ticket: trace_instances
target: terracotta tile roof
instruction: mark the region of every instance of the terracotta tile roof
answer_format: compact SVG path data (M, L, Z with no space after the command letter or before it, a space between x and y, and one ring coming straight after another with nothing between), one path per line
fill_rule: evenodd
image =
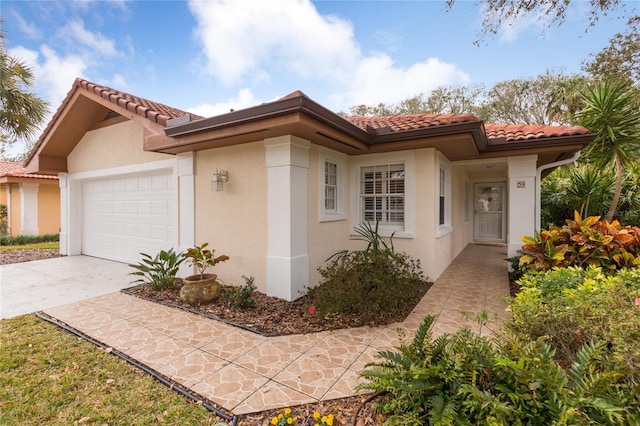
M396 132L416 130L432 127L470 122L479 122L478 118L470 114L415 114L411 115L403 115L376 117L344 117L351 122L364 130L373 129L385 129L391 132ZM585 128L578 126L571 127L561 126L532 125L496 124L485 124L484 128L489 142L512 142L555 137L585 135L590 132Z
M536 139L569 136L587 135L589 132L586 128L578 126L571 127L561 126L533 125L494 124L485 124L485 128L489 141L498 139L507 142L512 142Z
M116 105L126 109L152 121L156 122L164 126L169 119L180 117L189 114L188 112L142 98L85 80L77 78L74 84L71 93L78 87L94 93ZM190 115L195 119L201 119L202 117L192 114Z
M395 132L421 129L431 127L461 123L466 122L475 122L479 121L476 117L470 114L414 114L410 115L383 116L379 117L345 117L348 121L365 130L369 128L376 129L388 129Z
M21 162L4 161L0 161L0 177L19 177L23 178L44 179L48 179L57 180L58 176L52 175L30 174L26 172Z

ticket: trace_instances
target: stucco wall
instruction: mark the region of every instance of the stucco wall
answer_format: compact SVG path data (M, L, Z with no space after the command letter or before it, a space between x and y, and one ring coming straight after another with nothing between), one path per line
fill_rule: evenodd
M308 189L308 205L307 209L309 270L309 286L313 287L320 283L321 277L318 271L318 267L325 266L326 259L333 254L346 248L349 243L349 230L348 209L345 205L347 216L342 220L320 221L320 211L321 193L324 189L323 182L320 178L324 176L324 161L320 155L320 147L312 144L309 150ZM349 186L347 181L346 187L341 189L346 191ZM348 161L347 168L344 172L348 172Z
M39 186L38 197L38 226L40 234L55 234L59 233L60 225L60 192L56 180L56 184L42 184Z
M10 184L11 192L10 210L9 214L10 218L10 235L13 236L19 235L21 227L21 222L20 209L21 201L20 188L19 184Z
M197 152L195 163L195 235L196 245L207 241L218 255L227 254L231 259L216 266L214 272L227 284L243 284L242 275L255 277L255 284L261 292L266 292L267 220L267 179L264 144L261 142ZM211 181L216 169L228 170L229 181L224 184L224 191L212 192Z
M131 120L87 132L69 155L67 162L69 173L79 172L117 167L174 158L170 155L143 151L143 128Z

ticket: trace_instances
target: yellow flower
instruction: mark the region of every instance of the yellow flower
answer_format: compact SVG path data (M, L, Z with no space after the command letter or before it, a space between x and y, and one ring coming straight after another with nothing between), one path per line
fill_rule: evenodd
M291 409L289 408L285 408L284 411L285 414L291 414Z
M283 418L283 414L281 412L278 416L278 419L282 419Z
M318 419L320 418L320 413L316 411L315 413L314 411L313 418L317 420Z
M291 425L292 423L293 425L293 419L292 417L288 417L287 420L287 424Z
M271 420L271 424L273 425L277 425L278 421L278 418L277 417L273 417Z

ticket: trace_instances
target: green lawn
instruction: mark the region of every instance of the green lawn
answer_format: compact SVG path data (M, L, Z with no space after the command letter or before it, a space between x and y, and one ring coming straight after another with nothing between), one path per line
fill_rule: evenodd
M7 250L14 250L37 249L59 249L59 242L46 242L44 243L37 243L21 245L12 245L0 246L0 251Z
M55 424L136 425L159 424L213 425L221 420L201 406L179 395L140 370L111 354L86 341L34 316L23 316L0 321L0 425L45 425Z

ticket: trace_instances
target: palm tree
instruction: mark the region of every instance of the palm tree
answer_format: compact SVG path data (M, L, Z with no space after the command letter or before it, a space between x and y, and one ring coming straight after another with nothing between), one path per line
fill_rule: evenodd
M550 99L547 106L547 112L549 120L552 123L575 125L575 115L581 108L584 102L582 94L588 84L588 80L584 76L576 75L565 77L561 77L552 89Z
M625 83L615 83L607 81L590 88L584 97L585 104L581 111L577 113L578 123L596 134L594 141L586 147L585 152L586 157L597 166L602 168L609 167L613 164L615 169L616 180L613 198L607 214L606 219L611 221L615 215L621 193L625 167L640 158L640 111L637 92Z
M36 136L39 130L38 126L44 118L47 112L47 103L28 91L35 82L32 70L20 60L11 56L7 52L5 42L5 34L0 30L0 134L0 138L4 143L8 143L18 138L28 138Z

